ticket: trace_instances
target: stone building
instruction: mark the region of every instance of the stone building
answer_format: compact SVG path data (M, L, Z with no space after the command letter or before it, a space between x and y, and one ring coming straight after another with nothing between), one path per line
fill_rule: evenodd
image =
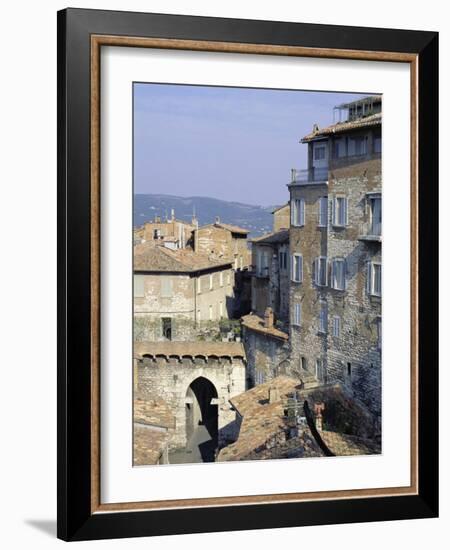
M288 203L277 208L272 211L273 219L273 230L275 233L283 229L289 229L290 225L290 206L289 201Z
M267 307L271 307L276 319L284 322L288 320L289 310L289 229L283 229L252 240L252 263L254 267L252 281L252 312L262 317Z
M301 140L308 146L308 167L304 170L293 170L289 186L291 209L290 244L291 266L290 301L290 328L291 364L312 374L322 383L340 381L376 415L381 415L381 190L382 183L381 164L381 97L372 96L362 100L337 106L339 113L348 112L345 120L321 129L315 125L312 132Z
M245 370L246 360L243 345L235 342L135 342L134 347L137 393L144 402L163 401L175 420L174 427L169 432L168 449L185 447L188 440L198 426L205 426L216 445L224 445L236 436L235 414L229 402L234 396L245 391ZM137 421L135 407L135 423Z
M196 229L193 233L193 246L195 251L219 259L224 259L232 261L233 267L236 271L248 268L251 262L251 255L248 246L247 236L249 231L245 229L232 225L220 222L218 217L214 223L202 226Z
M218 325L219 320L232 317L235 305L234 300L234 273L230 259L212 259L204 254L196 253L189 249L170 250L163 246L155 246L148 242L139 244L134 247L134 340L174 341L189 340L197 337L212 324Z
M146 222L141 226L134 229L134 244L145 243L151 243L155 245L163 245L172 249L179 249L192 245L192 233L198 226L198 222L194 216L191 223L176 219L174 210L172 208L171 217L164 221L160 217L156 216L154 220Z

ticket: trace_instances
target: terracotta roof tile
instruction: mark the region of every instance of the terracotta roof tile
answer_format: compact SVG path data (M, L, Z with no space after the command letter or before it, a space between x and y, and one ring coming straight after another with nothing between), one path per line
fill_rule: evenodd
M253 314L246 315L241 318L242 325L251 330L253 330L265 335L274 337L282 339L288 341L289 337L288 333L285 332L274 326L270 328L265 327L263 318L253 313Z
M306 143L313 140L333 134L336 134L352 130L371 126L380 125L382 121L382 113L375 113L375 114L362 118L350 121L334 124L311 133L305 136L301 139L301 143Z
M206 270L231 265L231 261L223 260L219 261L211 258L205 254L197 253L189 249L180 249L174 250L168 249L162 246L155 246L151 243L142 243L134 245L134 271L139 272L178 272L187 273Z

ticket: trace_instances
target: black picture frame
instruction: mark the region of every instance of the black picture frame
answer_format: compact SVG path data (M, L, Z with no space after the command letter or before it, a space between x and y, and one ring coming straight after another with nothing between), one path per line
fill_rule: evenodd
M431 32L322 25L78 9L65 9L58 14L58 362L58 537L65 540L80 540L267 528L436 517L438 513L438 114L438 33ZM109 35L321 48L408 53L418 55L418 101L417 105L418 143L418 325L419 347L418 395L418 491L416 495L225 506L93 513L91 502L92 475L91 462L91 313L91 212L90 85L91 35Z

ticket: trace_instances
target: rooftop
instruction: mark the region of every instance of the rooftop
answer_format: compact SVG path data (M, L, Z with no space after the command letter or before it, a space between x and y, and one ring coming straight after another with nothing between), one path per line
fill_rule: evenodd
M167 445L169 438L168 432L154 429L148 426L134 423L133 436L133 462L134 466L151 465L157 464L163 452Z
M171 428L175 428L175 418L167 403L161 397L147 397L139 396L135 398L133 412L134 422L140 425L144 425L168 429Z
M200 230L204 228L211 227L211 226L223 229L237 234L246 235L250 232L250 230L233 225L220 222L221 221L216 221L216 222L209 224L204 225L198 228Z
M190 342L182 342L165 341L161 342L134 342L134 354L142 358L145 354L154 357L158 356L195 357L235 357L246 358L245 351L242 343L234 342L210 342L206 341Z
M253 314L244 315L241 319L242 324L247 328L258 332L267 336L271 336L277 338L288 341L289 337L288 333L285 332L274 326L269 328L265 326L263 318L253 313Z
M205 254L198 253L186 248L174 250L166 248L162 246L155 246L153 242L138 243L134 247L134 271L139 272L171 272L190 273L212 269L220 267L231 266L231 262L224 260L216 260L211 258Z
M269 233L253 239L251 242L257 244L285 244L289 242L289 229L281 229L280 231L274 232Z
M328 136L362 128L373 126L380 125L382 121L382 117L381 113L376 113L371 115L353 120L334 124L321 129L317 128L312 132L301 139L301 143L305 143Z

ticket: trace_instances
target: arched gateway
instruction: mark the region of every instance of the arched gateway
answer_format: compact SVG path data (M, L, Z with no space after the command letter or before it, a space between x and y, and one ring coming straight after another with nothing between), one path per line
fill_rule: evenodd
M218 444L230 438L230 433L234 428L235 414L229 402L231 398L245 391L245 352L241 343L228 342L135 342L136 371L135 376L136 389L141 396L152 398L157 396L166 402L176 419L176 427L170 438L169 448L184 448L197 427L205 428Z

